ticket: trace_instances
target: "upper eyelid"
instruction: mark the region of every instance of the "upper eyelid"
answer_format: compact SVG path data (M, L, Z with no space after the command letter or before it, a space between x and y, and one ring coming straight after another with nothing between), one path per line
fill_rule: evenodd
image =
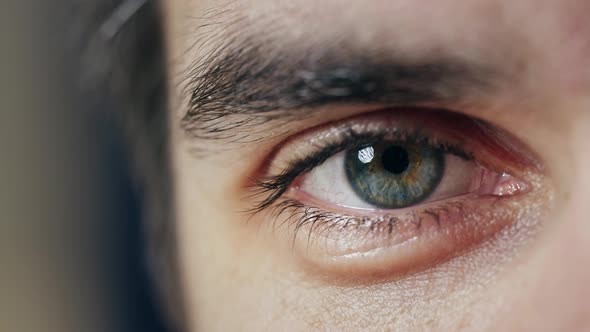
M430 137L430 142L434 145L438 143L452 147L457 147L452 152L466 159L472 159L473 155L464 149L459 149L460 143L458 139L445 138L439 142L435 142L436 134L444 132L445 124L442 120L450 114L448 111L440 110L412 108L388 109L357 115L330 123L320 125L314 128L307 129L302 133L296 134L286 139L286 141L276 145L274 150L270 155L273 160L287 164L294 160L301 160L310 154L327 146L334 145L338 146L345 139L355 138L356 141L368 144L379 140L408 138L412 139ZM436 131L426 125L418 129L419 120L424 117L433 117L441 120L440 124L436 124ZM471 121L466 119L465 116L454 115L464 120ZM341 148L353 147L345 144ZM302 148L301 145L307 145L307 148Z
M344 133L349 136L357 135L374 136L399 128L407 134L421 136L429 136L429 143L433 145L443 144L448 151L467 159L475 159L481 157L484 166L495 168L495 155L488 152L492 151L502 156L502 165L506 167L506 171L513 171L525 168L542 169L542 164L534 153L517 139L502 129L475 118L451 110L411 107L402 108L384 109L355 115L348 118L334 121L311 128L306 129L302 132L290 136L275 146L267 161L269 165L287 164L295 160L303 159L313 151L330 144L329 140L338 141L340 136ZM277 174L270 167L267 174ZM420 135L423 131L426 135Z

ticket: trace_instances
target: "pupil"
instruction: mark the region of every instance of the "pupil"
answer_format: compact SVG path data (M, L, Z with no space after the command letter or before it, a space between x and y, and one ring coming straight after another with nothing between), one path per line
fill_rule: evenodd
M399 146L391 146L384 150L381 160L384 168L388 171L395 174L399 174L404 172L408 168L409 164L409 158L407 150Z

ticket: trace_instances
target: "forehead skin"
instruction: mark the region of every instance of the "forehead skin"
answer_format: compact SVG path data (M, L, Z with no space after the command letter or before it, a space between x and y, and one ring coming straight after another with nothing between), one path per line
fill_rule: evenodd
M226 37L241 32L267 40L282 47L345 45L356 50L373 49L404 54L408 57L427 57L442 53L473 59L519 74L513 85L504 86L511 99L534 111L513 121L511 112L498 112L495 119L517 135L520 128L526 128L522 138L534 148L543 149L548 164L552 164L563 194L562 204L552 218L552 231L537 242L541 244L519 261L503 262L504 252L495 252L468 263L485 265L487 261L502 262L501 278L493 268L465 267L459 259L451 269L456 274L478 273L458 284L443 271L427 276L417 276L408 282L356 287L319 286L307 284L303 278L281 274L280 261L288 261L290 257L273 257L266 248L250 244L265 242L254 234L235 230L242 221L229 212L224 199L231 200L232 176L229 170L195 160L186 152L178 119L187 111L179 89L172 88L174 108L180 112L173 115L180 251L190 326L204 330L309 330L445 330L585 330L590 326L587 310L590 293L585 281L590 279L590 254L587 245L590 241L589 209L587 202L590 177L581 170L590 169L586 135L590 130L590 2L582 0L443 0L439 1L337 0L255 0L229 1L197 0L165 0L171 68L175 88L186 80L185 73L196 62L207 62L207 58ZM205 176L213 179L211 183L203 182Z
M330 0L319 1L307 0L286 1L266 0L216 1L208 0L171 0L170 5L176 14L189 12L192 17L174 21L173 25L181 25L193 32L198 26L216 23L200 29L197 34L185 33L188 39L180 38L172 40L174 50L183 50L182 56L177 55L172 58L191 62L196 59L186 57L186 51L192 51L194 55L205 55L221 41L220 31L240 30L278 44L343 44L360 50L367 48L426 56L443 52L467 57L484 59L489 62L506 62L504 66L518 66L528 68L546 66L550 69L529 74L530 80L545 79L550 77L535 77L549 74L554 84L565 85L570 88L587 90L590 84L590 68L590 39L581 37L590 35L590 20L586 17L590 11L590 2L577 0L525 0L521 1L481 0L476 1L454 0L445 0L434 3L423 1L352 1ZM193 48L196 37L212 32L220 39L197 45L198 49Z

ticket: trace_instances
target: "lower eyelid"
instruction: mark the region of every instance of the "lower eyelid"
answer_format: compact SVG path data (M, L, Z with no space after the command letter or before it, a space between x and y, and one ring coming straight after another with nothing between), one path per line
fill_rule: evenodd
M514 197L483 197L473 195L442 204L435 204L420 211L410 211L398 214L371 218L365 217L349 217L334 215L304 207L308 221L297 225L295 236L290 243L297 257L314 276L326 276L330 281L339 280L346 283L367 282L399 277L415 271L419 271L483 242L502 229L514 224L518 219L519 208L514 203ZM294 212L298 205L294 204L292 209L283 209L282 213L297 215L303 211ZM293 235L293 229L284 233Z

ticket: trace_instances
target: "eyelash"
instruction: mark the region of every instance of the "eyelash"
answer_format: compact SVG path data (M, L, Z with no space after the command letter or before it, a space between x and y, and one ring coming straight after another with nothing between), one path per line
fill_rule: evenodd
M272 206L284 195L295 180L300 176L312 170L337 153L342 151L367 145L375 144L386 140L404 142L410 142L418 144L426 144L436 148L446 153L451 153L464 159L470 161L475 159L474 155L457 145L439 142L430 135L418 132L398 131L394 132L381 130L376 132L359 134L349 129L340 135L340 139L336 142L328 145L309 155L302 159L290 163L282 173L258 181L254 181L254 188L252 197L265 197L256 204L250 211L256 213L262 212Z
M289 211L289 217L282 221L279 227L287 224L294 227L295 231L293 236L296 237L299 229L306 225L310 225L310 233L314 232L319 235L324 231L330 231L337 227L340 228L355 227L356 231L362 227L366 227L367 231L375 233L383 231L390 235L398 223L402 222L408 224L414 225L416 229L420 229L424 219L430 217L440 226L441 213L451 213L453 209L457 212L463 211L464 206L461 202L453 201L444 203L433 208L427 208L420 212L415 212L401 216L386 215L376 218L341 215L325 211L315 207L308 206L294 199L285 199L276 204L270 214L276 219L272 229L277 229L278 216ZM491 203L492 206L505 197L498 196Z

